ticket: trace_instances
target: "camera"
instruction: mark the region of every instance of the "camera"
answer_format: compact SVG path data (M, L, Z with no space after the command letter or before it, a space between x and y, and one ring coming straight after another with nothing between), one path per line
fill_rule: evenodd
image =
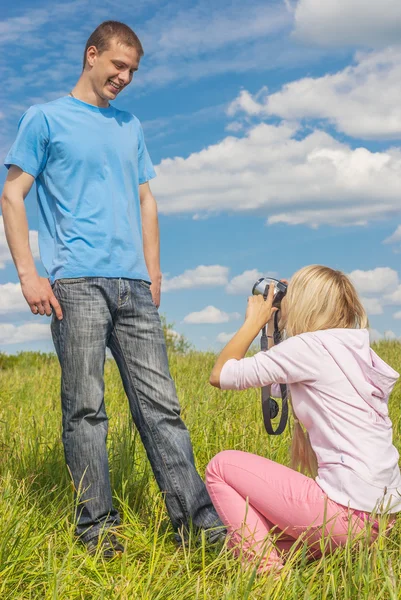
M280 384L280 389L282 404L280 419L278 426L274 429L272 421L280 412L279 405L275 398L270 397L270 386L262 387L261 393L263 418L266 431L271 435L280 435L285 429L288 418L288 392L286 384ZM272 306L278 309L281 309L281 302L287 292L287 284L272 277L262 277L253 285L252 292L253 295L263 295L265 301L269 292L270 284L274 283L274 294ZM274 344L280 343L281 339L281 334L278 323L278 310L274 315ZM262 328L261 345L261 351L267 351L268 345L266 331L266 326Z
M273 302L272 306L276 308L280 308L282 299L283 299L287 292L287 284L274 278L268 277L264 278L262 277L255 283L252 289L252 295L262 295L266 298L268 293L270 284L274 282L274 295Z

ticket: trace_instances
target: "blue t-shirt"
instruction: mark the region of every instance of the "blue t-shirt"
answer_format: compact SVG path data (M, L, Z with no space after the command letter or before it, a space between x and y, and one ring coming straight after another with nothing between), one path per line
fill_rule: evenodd
M130 113L112 107L100 108L68 96L46 104L31 106L20 120L17 137L5 160L5 166L16 165L36 179L39 214L39 242L41 258L52 283L58 278L93 277L120 277L150 281L144 258L139 193L139 185L155 177L155 172L145 145L142 128L138 119Z

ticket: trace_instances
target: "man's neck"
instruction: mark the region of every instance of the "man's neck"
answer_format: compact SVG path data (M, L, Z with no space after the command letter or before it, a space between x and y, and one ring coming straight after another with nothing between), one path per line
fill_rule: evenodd
M108 101L100 97L93 89L89 82L86 81L81 77L70 93L72 97L88 104L102 108L107 108L110 106Z

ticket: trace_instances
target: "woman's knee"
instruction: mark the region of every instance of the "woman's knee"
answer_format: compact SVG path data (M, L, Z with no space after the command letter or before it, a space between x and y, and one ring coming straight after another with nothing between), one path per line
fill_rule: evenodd
M224 477L225 465L229 464L233 464L233 460L235 463L235 455L238 454L238 451L232 450L226 450L220 452L212 458L207 466L206 471L206 483L207 485L217 481L224 481Z

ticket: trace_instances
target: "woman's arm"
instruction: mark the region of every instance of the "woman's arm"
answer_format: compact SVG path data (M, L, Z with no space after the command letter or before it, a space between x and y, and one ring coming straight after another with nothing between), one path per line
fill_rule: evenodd
M210 378L210 384L216 387L220 387L220 377L221 371L225 363L231 359L240 359L244 357L252 342L256 337L261 329L270 321L272 315L278 309L272 308L272 304L274 296L274 283L269 286L269 293L266 300L261 295L249 297L245 320L244 324L222 350L213 368Z

